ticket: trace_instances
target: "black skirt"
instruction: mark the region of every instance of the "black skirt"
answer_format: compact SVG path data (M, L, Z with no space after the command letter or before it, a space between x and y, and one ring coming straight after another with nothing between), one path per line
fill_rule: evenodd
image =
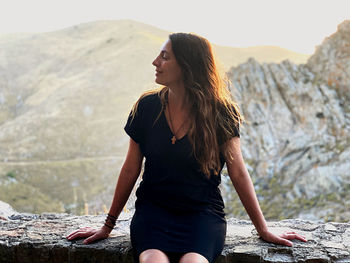
M209 211L197 211L175 212L151 203L142 202L138 202L131 224L130 229L131 240L133 249L135 262L139 262L139 255L144 251L148 249L158 249L166 253L171 258L175 258L179 259L181 255L190 252L194 252L200 254L206 258L209 262L213 262L220 255L224 245L226 233L226 223L225 219Z

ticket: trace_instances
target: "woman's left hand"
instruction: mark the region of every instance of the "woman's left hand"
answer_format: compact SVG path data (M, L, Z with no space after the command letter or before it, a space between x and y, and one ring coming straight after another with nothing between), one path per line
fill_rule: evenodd
M293 243L289 240L299 240L305 242L307 242L306 238L303 236L294 232L288 232L278 235L275 234L270 232L271 231L268 231L259 235L264 240L271 243L289 246L293 246Z

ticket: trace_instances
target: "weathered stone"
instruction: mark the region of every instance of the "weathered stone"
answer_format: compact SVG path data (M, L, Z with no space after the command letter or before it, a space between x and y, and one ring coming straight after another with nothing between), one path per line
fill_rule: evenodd
M83 240L69 241L65 238L70 232L84 226L99 227L104 223L105 215L91 216L77 216L66 214L19 215L13 219L4 220L0 221L0 258L2 263L24 263L28 262L63 263L123 262L128 263L133 261L129 232L129 227L132 213L126 213L118 220L117 226L112 232L109 238L89 245L83 245ZM287 231L296 231L307 238L309 242L293 241L294 247L288 247L266 243L258 237L254 227L249 221L240 220L229 218L226 242L223 252L215 263L234 263L238 262L251 263L255 262L272 263L311 263L315 262L340 263L350 263L350 224L342 223L331 223L323 224L302 220L286 220L268 223L270 229L277 234Z
M17 213L10 205L0 200L0 220L7 220L9 216L14 215Z
M336 89L344 99L350 100L349 86L350 68L350 19L340 24L336 33L325 39L321 45L317 47L315 54L308 60L307 65L318 77L320 79Z
M307 65L296 65L287 60L280 63L259 63L253 58L229 71L230 80L234 87L232 91L247 122L241 129L242 151L249 171L255 182L255 186L264 212L268 218L283 218L300 217L306 219L345 222L349 220L350 201L350 102L343 94L350 95L350 21L346 21L339 26L338 31L328 38L324 42L310 58ZM237 196L230 197L230 193L234 192L231 188L223 195L230 207L231 202L237 202ZM238 215L240 209L230 209L233 215Z

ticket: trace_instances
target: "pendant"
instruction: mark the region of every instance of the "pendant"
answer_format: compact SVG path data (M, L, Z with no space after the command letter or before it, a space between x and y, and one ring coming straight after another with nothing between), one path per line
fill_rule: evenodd
M172 144L175 144L176 140L176 138L174 134L172 138L171 137Z

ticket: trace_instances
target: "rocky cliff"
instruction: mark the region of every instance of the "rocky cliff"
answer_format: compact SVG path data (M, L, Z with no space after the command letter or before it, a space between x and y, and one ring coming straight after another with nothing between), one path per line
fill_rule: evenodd
M350 218L350 104L350 21L345 21L338 27L338 31L331 36L326 38L306 64L296 65L287 60L279 64L273 63L258 63L254 58L230 70L229 74L232 84L232 90L247 121L242 130L242 148L248 168L254 180L261 204L267 216L273 218L298 217L329 220L346 221ZM238 208L237 197L231 193L230 198L233 212ZM232 189L225 189L228 196Z
M123 129L127 116L133 104L142 92L154 86L154 68L151 63L158 53L163 41L168 37L168 32L140 23L128 20L119 21L100 21L77 25L58 31L39 34L22 34L0 37L0 199L12 204L19 211L40 213L44 211L68 212L80 214L88 207L90 213L103 211L103 205L108 207L112 197L117 175L124 159L128 143L128 138ZM308 56L273 47L235 48L214 46L226 69L243 62L250 56L256 57L258 61L270 61L277 62L285 58L304 60Z
M123 132L123 126L132 104L143 90L148 89L153 81L153 68L151 62L168 32L130 21L119 21L115 23L102 21L81 25L56 32L0 38L0 199L10 203L21 211L34 212L53 211L78 213L87 212L101 212L111 201L117 174L121 166L127 145L127 137ZM349 21L344 21L333 35L327 37L305 64L297 65L288 60L278 63L263 63L253 59L230 69L228 73L232 83L232 90L247 121L242 130L242 148L247 166L252 176L264 212L269 219L298 217L336 221L347 221L350 217L349 116L350 58ZM222 186L228 214L244 218L245 213L226 176ZM237 52L226 49L221 50L228 58L241 57Z
M347 112L349 112L349 103L345 103L350 99L349 87L350 71L350 30L349 21L346 21L339 25L336 33L325 39L323 43L317 49L314 55L310 57L307 64L309 69L315 74L317 79L325 83L337 91L346 108Z

